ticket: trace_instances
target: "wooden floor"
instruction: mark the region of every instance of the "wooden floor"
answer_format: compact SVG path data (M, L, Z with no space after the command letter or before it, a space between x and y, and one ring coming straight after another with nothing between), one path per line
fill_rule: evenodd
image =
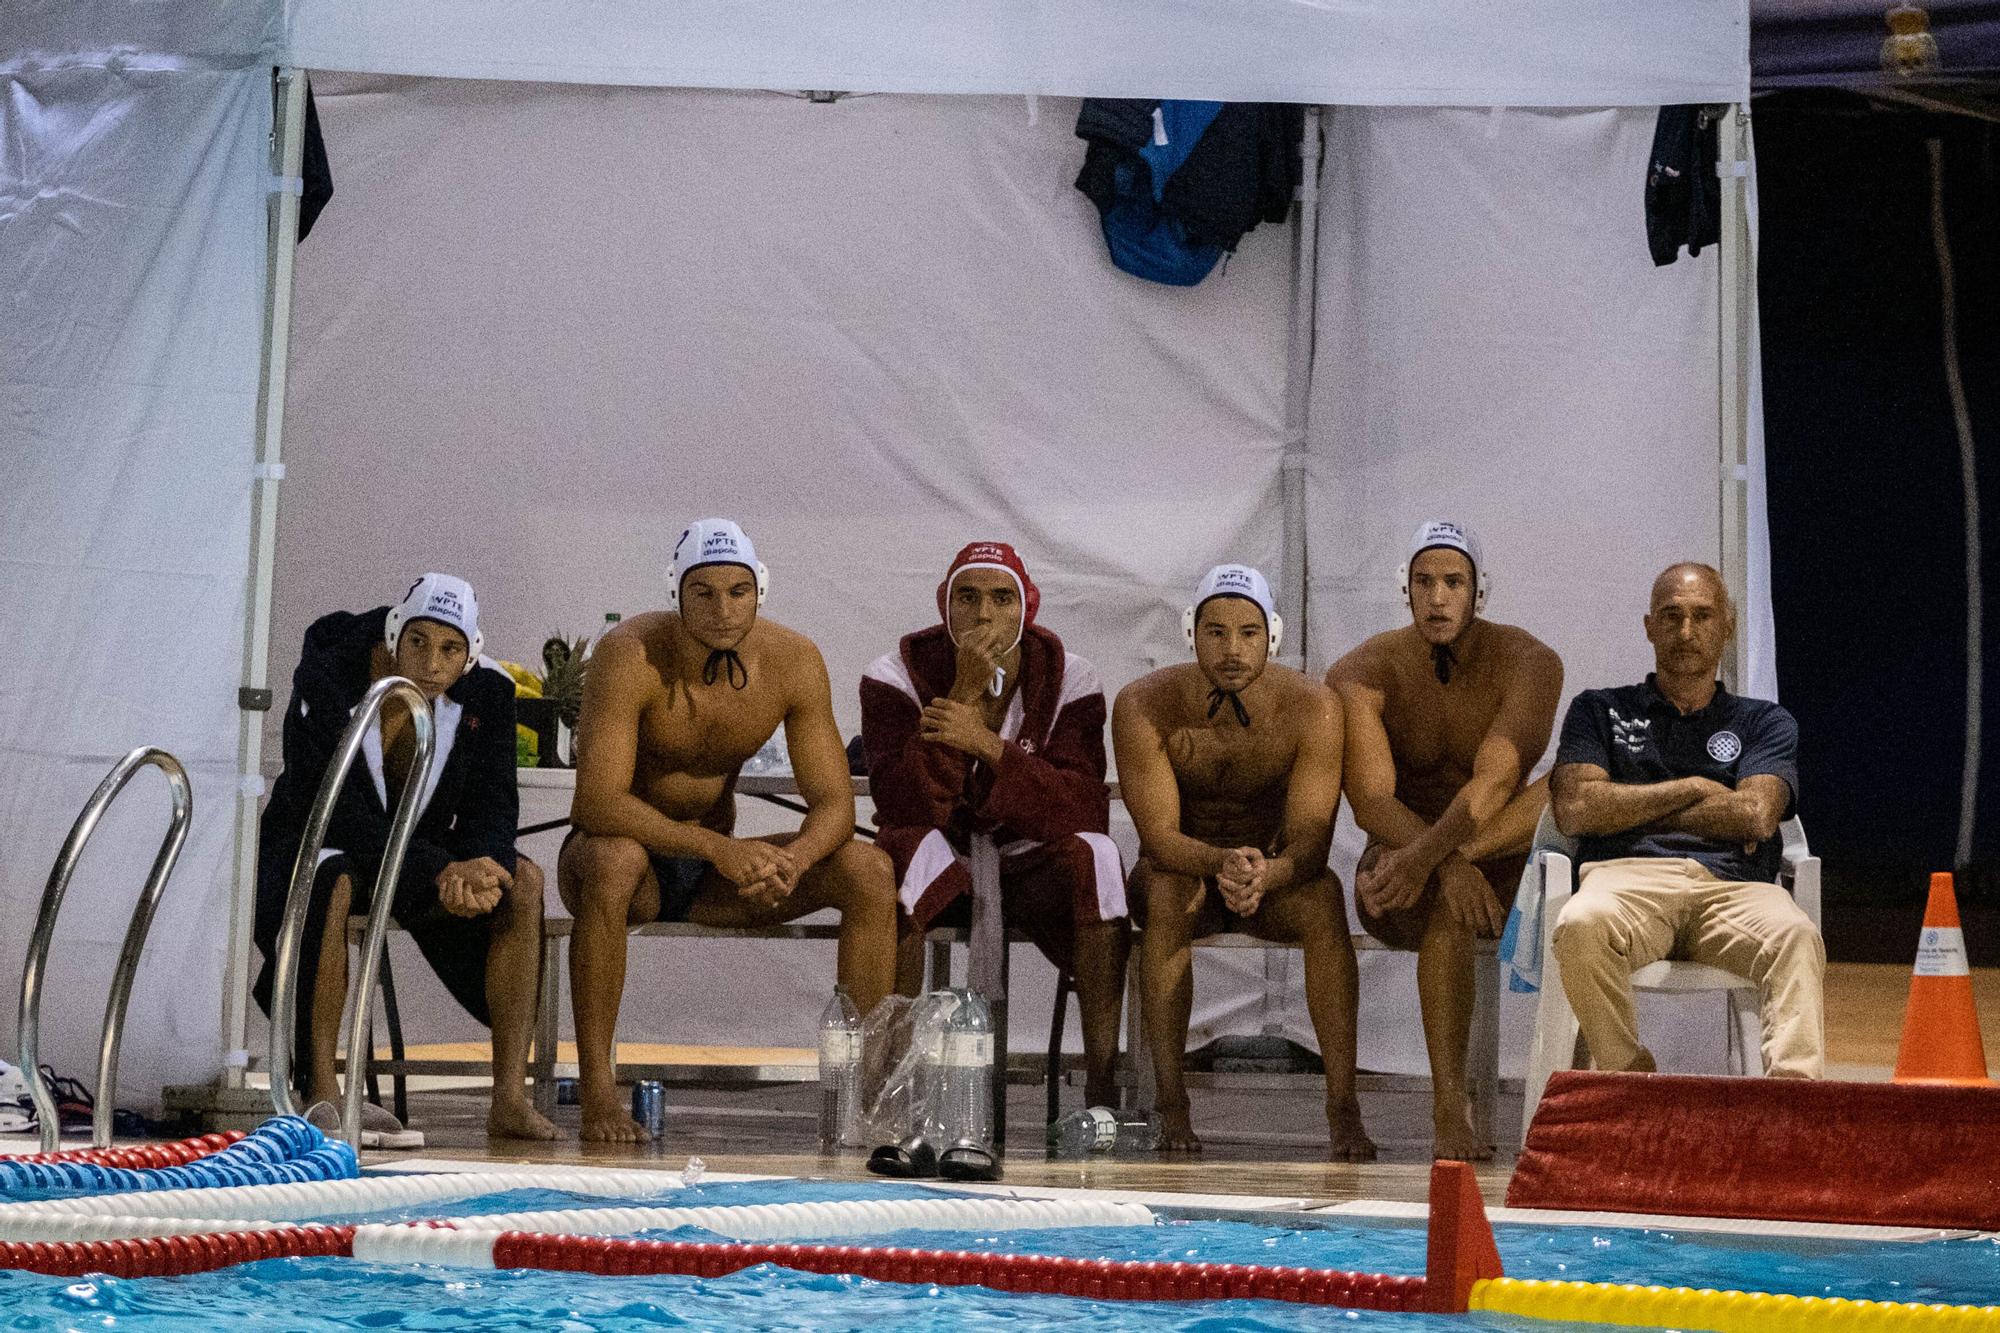
M1428 1098L1417 1092L1364 1095L1364 1115L1383 1159L1365 1166L1324 1162L1325 1131L1317 1085L1309 1082L1296 1092L1196 1090L1196 1120L1208 1148L1199 1157L1092 1160L1086 1163L1048 1161L1039 1139L1044 1114L1041 1088L1017 1084L1010 1092L1011 1138L1004 1179L1022 1185L1267 1197L1282 1206L1320 1206L1359 1198L1419 1201L1426 1191L1430 1143ZM563 1139L547 1145L486 1140L483 1093L468 1089L415 1093L412 1120L429 1135L425 1154L474 1160L585 1163L679 1170L694 1155L710 1170L868 1180L860 1155L824 1158L815 1151L814 1088L782 1085L735 1092L668 1089L667 1129L660 1142L640 1148L610 1148L578 1143L575 1108L558 1110ZM1829 1066L1839 1077L1886 1078L1894 1061L1910 976L1906 966L1836 965L1829 968L1826 992ZM625 1043L620 1058L635 1063L767 1064L809 1060L810 1054L771 1048L681 1047ZM1500 1157L1478 1173L1489 1202L1500 1201L1512 1168L1509 1146L1519 1140L1519 1094L1503 1097L1499 1113ZM1988 1051L2000 1052L2000 968L1974 975ZM482 1047L413 1047L411 1055L481 1059ZM1080 1105L1080 1089L1066 1087L1064 1108ZM392 1162L397 1154L370 1154L369 1161Z

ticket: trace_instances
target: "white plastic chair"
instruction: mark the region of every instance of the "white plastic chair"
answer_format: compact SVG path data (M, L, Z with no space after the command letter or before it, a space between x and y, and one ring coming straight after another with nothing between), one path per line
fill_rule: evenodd
M1557 829L1551 809L1544 809L1524 877L1524 888L1539 885L1541 896L1541 978L1537 1016L1524 1085L1523 1142L1552 1071L1578 1067L1584 1054L1578 1024L1564 989L1552 937L1563 907L1575 891L1574 867L1578 844ZM1751 980L1718 968L1688 960L1656 961L1633 971L1631 984L1637 992L1682 994L1719 991L1724 994L1728 1069L1731 1074L1761 1073L1761 997ZM1780 826L1783 863L1780 878L1817 929L1821 923L1820 860L1809 853L1801 822L1793 817Z

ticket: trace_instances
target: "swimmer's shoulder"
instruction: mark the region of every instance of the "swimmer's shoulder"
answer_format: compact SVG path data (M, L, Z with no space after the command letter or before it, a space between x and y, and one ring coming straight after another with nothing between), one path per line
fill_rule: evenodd
M1335 661L1326 674L1324 685L1338 691L1345 687L1360 687L1385 691L1395 683L1397 657L1407 650L1407 640L1417 634L1413 626L1405 626L1375 634Z
M1267 666L1267 674L1273 677L1287 712L1296 715L1307 709L1325 709L1335 707L1338 697L1337 692L1329 685L1313 678L1296 669L1278 664Z
M807 680L815 674L823 677L826 672L823 656L815 643L808 637L777 622L760 616L752 632L755 637L756 652L771 670L789 680Z
M1164 720L1171 710L1171 702L1179 696L1186 674L1200 671L1194 663L1182 663L1159 668L1128 683L1117 692L1113 711L1130 714L1135 712L1157 722Z
M1515 670L1539 674L1553 672L1559 679L1564 668L1561 659L1555 650L1522 627L1494 622L1488 622L1495 636L1494 643L1501 659Z
M591 676L603 681L615 680L626 690L648 690L659 687L660 673L655 664L664 657L671 616L664 612L649 612L626 620L603 636L592 646L588 669Z

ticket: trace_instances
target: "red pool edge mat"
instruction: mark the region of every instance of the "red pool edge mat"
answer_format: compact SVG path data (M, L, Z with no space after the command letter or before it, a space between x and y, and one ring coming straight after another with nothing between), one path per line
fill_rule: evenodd
M2000 1229L2000 1088L1563 1071L1551 1076L1505 1198L1512 1207L1983 1230Z

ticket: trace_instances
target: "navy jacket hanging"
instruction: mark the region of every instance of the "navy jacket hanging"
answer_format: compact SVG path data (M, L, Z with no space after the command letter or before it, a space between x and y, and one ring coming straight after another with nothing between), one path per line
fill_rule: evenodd
M1660 108L1645 186L1645 211L1649 247L1656 266L1674 263L1683 244L1691 256L1698 256L1703 246L1717 243L1720 235L1720 190L1716 172L1719 155L1719 114L1715 108L1703 105L1673 105Z

